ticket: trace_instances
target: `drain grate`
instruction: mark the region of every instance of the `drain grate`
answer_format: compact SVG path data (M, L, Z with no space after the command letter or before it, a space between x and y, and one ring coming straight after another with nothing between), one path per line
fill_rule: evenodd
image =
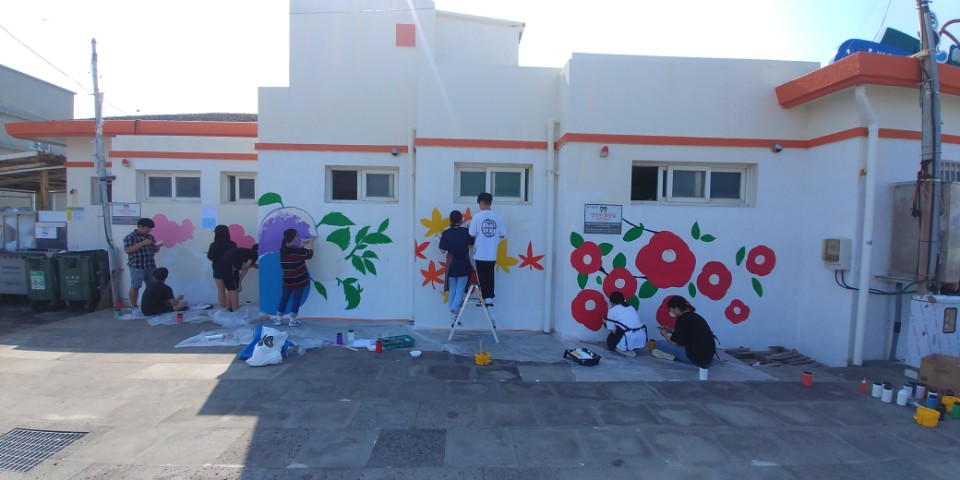
M85 435L88 432L65 432L25 429L17 428L0 436L0 470L25 473L43 461Z

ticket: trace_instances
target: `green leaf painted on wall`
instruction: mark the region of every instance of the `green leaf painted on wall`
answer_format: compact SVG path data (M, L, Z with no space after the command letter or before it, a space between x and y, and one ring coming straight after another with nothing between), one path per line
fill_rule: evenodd
M326 289L321 282L315 281L313 281L313 284L317 292L325 299L327 299L327 293Z
M597 275L595 278L595 280L597 284L602 286L603 283L602 279L600 275Z
M643 224L638 224L638 226L633 227L628 230L623 236L623 240L627 242L631 242L641 237L644 232Z
M716 238L715 236L708 234L701 236L700 240L707 243L713 242Z
M377 232L368 234L364 239L364 242L368 244L387 244L392 243L392 239L385 234Z
M627 303L631 305L634 309L639 310L640 306L640 302L638 296L634 296L627 300Z
M377 254L373 251L370 250L363 252L362 257L366 259L377 259L379 258Z
M389 225L389 218L382 221L377 230L378 233L382 233L386 231Z
M362 258L360 257L354 256L351 258L351 262L355 269L362 274L366 274L366 269Z
M589 277L588 276L587 274L578 274L577 280L579 286L581 290L585 288Z
M370 228L370 226L366 226L362 228L356 233L354 242L358 244L359 244L363 241L367 234Z
M278 204L283 205L281 197L279 194L272 192L267 192L262 195L258 200L258 206L264 206L274 204Z
M688 283L688 292L691 298L695 298L696 296L697 290L693 282Z
M351 226L356 224L343 214L339 212L330 212L321 219L317 226L321 225L340 226Z
M613 262L613 267L616 268L623 268L626 266L627 262L626 256L622 253L618 253L614 259Z
M351 279L355 281L348 283L346 281L342 284L344 295L347 301L347 305L345 309L349 310L357 308L361 300L361 294L362 290L358 284L355 286L352 284L356 282L356 279Z
M763 289L760 281L756 278L752 278L752 283L754 291L756 292L758 296L762 297L763 293Z
M699 239L701 234L700 229L700 228L697 222L695 222L692 227L691 232L692 237L695 239Z
M346 251L350 243L351 236L350 233L349 228L340 228L330 233L326 238L326 240L338 246L342 251Z
M376 270L375 265L372 261L368 259L364 259L363 262L369 272L374 275L378 275Z
M583 237L576 232L571 232L570 239L571 245L575 248L577 248L581 246L584 241Z
M612 251L614 247L612 244L608 243L602 243L598 245L601 250L602 254L604 256L608 254Z
M746 250L745 247L741 247L738 251L736 255L736 265L739 266L741 265L743 261L746 254Z
M644 281L639 290L638 295L641 298L650 298L654 296L658 290L658 288L648 281Z

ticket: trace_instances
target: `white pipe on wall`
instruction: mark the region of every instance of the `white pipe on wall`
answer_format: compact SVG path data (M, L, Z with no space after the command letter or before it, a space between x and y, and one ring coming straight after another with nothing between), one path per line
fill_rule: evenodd
M553 278L556 278L553 272L554 264L554 250L555 234L554 230L556 211L554 207L557 170L556 172L555 130L559 120L555 117L551 117L547 122L546 172L547 176L546 201L546 230L545 271L547 275L544 284L543 333L550 333L552 329Z
M855 96L860 112L861 120L868 124L865 178L864 206L862 223L861 244L854 343L852 363L856 366L863 366L863 347L866 325L866 312L870 286L870 271L871 267L874 219L875 195L877 175L876 169L879 132L878 121L862 84L855 88Z
M409 162L410 178L410 184L409 218L414 220L416 213L416 152L415 148L416 132L416 127L410 126L408 134L407 153ZM408 262L411 293L410 298L409 322L412 326L415 322L416 298L416 287L417 283L415 261ZM408 248L408 252L415 252L416 236L415 229L410 226L411 230L409 238L411 243Z

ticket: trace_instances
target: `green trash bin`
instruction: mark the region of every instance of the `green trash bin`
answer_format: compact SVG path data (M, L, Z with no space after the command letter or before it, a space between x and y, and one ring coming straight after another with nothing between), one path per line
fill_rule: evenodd
M92 310L100 300L101 294L106 287L109 277L107 252L103 250L67 252L57 255L56 260L58 264L60 289L60 299L68 303L73 302L84 302L86 310Z
M35 308L39 302L50 302L52 306L60 300L58 265L56 258L46 254L39 254L31 253L24 256L27 291L27 297Z

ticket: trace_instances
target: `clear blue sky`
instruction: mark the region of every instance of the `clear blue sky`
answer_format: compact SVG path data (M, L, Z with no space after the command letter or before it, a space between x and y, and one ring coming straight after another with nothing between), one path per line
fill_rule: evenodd
M0 9L0 52L0 64L77 92L75 117L88 118L93 116L92 81L90 74L90 38L97 38L101 89L105 94L105 116L121 115L208 112L257 112L257 86L286 86L288 71L288 2L284 0L168 0L161 2L130 0L8 0ZM916 36L919 26L915 0L434 0L439 10L520 21L527 24L520 47L520 65L562 67L573 52L698 57L744 58L825 62L842 41L852 38L873 40L888 26ZM935 0L930 3L942 23L960 17L960 0ZM947 29L960 39L960 23Z

